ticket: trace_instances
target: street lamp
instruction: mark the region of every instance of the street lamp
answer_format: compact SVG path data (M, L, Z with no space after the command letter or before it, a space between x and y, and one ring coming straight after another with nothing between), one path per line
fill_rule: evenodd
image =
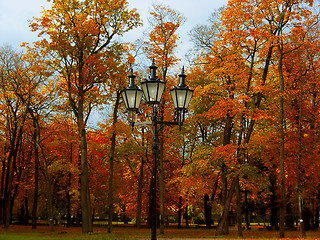
M136 113L139 109L139 108L143 93L141 89L140 89L136 86L134 81L136 77L133 73L133 69L131 69L131 72L129 76L128 75L129 81L129 86L122 91L121 92L121 93L125 106L129 113L129 118L133 120L134 119L135 111Z
M184 68L183 66L181 74L179 74L180 81L179 85L170 90L170 91L174 106L176 112L175 113L178 122L183 122L184 120L185 113L187 112L187 108L189 107L191 99L193 94L193 90L190 90L188 86L185 83L186 74L184 72Z
M170 90L175 110L175 121L171 122L158 120L158 107L160 104L163 93L165 89L165 82L160 80L157 76L156 70L158 68L153 61L151 66L149 67L150 71L150 77L141 83L141 91L134 83L135 76L132 69L129 76L129 86L122 90L121 94L125 104L125 106L131 116L129 116L129 120L132 126L138 125L140 124L134 122L134 113L138 111L143 94L146 101L146 103L152 105L152 111L151 122L147 122L147 124L152 124L153 128L153 136L152 134L153 141L152 145L153 157L152 186L152 190L151 194L152 198L151 204L152 208L151 213L152 213L151 222L151 239L156 240L157 214L156 215L157 203L156 179L157 167L157 161L159 148L158 143L158 124L163 125L177 125L181 126L184 120L186 112L193 94L193 90L190 90L185 84L185 80L186 76L183 67L181 74L179 75L180 81L179 85Z

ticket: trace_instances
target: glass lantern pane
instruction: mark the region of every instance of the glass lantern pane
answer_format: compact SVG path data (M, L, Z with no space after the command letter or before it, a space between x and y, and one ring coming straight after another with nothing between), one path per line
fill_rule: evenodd
M157 81L146 81L142 83L141 82L141 86L147 102L152 103L157 103L161 101L162 96L165 86L165 82Z
M126 94L126 90L123 90L121 93L123 100L126 108L127 110L129 106L128 105Z
M133 109L135 108L136 98L136 89L132 90L127 90L127 97L128 105L129 109Z
M141 90L137 90L136 95L136 99L135 108L138 109L139 109L139 108L141 101L143 93Z
M177 98L178 108L185 108L185 103L187 90L185 89L177 89Z
M159 81L158 91L157 98L157 102L160 102L165 88L165 82L161 82Z
M142 82L141 85L141 87L147 102L149 101L149 94L147 88L147 83L146 82Z
M176 89L174 88L175 89L171 89L170 91L172 99L174 106L175 110L177 107L177 99L176 95L177 97L176 93Z
M186 108L188 108L190 104L191 99L193 95L193 91L189 89L188 90L186 98L185 107Z
M142 97L143 92L139 89L126 89L121 92L121 94L126 108L131 111L131 110L135 111L138 110Z
M150 102L154 102L157 101L158 87L158 82L148 82L148 88L149 96L149 100Z

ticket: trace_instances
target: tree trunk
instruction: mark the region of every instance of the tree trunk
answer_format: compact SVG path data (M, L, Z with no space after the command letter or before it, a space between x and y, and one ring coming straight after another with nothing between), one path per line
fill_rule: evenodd
M236 177L238 176L235 176L232 180L232 182L224 206L225 207L221 217L220 221L218 225L217 231L217 235L225 235L229 233L225 230L228 230L228 212L231 202L233 194L235 189L236 183Z
M28 200L27 193L24 200L25 206L25 224L28 225L29 225L29 209Z
M188 205L186 205L185 210L185 215L186 227L190 226L189 225L188 211Z
M42 151L41 151L43 158L43 163L44 167L43 171L45 182L45 186L47 194L48 205L49 219L49 226L50 232L54 232L53 223L53 199L51 188L51 183L48 171L48 167L44 152ZM34 139L33 139L35 147L36 148L38 152L38 156L39 157L39 153L40 150L43 150L40 146L41 137L40 132L39 119L39 115L34 114L30 110L31 115L32 115L34 130ZM39 158L38 161L39 163Z
M284 135L284 95L284 86L283 65L283 43L281 42L278 47L279 52L278 67L280 84L279 101L280 108L279 119L280 142L280 193L281 197L280 202L280 238L284 238L285 236L285 226L286 204L286 197L285 180L284 159L284 140L285 142Z
M0 191L1 189L0 204L0 224L3 225L3 214L4 206L3 208L4 203L3 198L4 200L4 181L6 165L5 166L5 161L1 161L2 163L1 180L1 187ZM4 152L6 152L6 147L4 147Z
M81 190L81 153L80 151L81 147L79 143L78 148L78 158L77 160L78 166L77 166L80 173L77 177L78 177L78 190L80 194ZM76 215L73 219L72 221L76 227L81 227L81 221L82 217L81 208L81 203L80 206L77 207L76 211ZM79 201L80 199L80 203L81 202L81 198L80 197Z
M181 227L181 223L182 211L182 198L180 195L179 199L178 208L178 229L182 228Z
M88 181L88 173L87 154L87 150L86 131L83 125L80 130L80 144L81 150L80 148L81 154L81 181L80 192L82 216L82 233L87 233L92 232L91 216L90 195Z
M10 210L9 215L10 213L10 219L9 224L12 224L12 214L14 203L15 200L18 192L20 181L21 174L19 173L17 173L17 182L14 188L14 190L11 198L10 199Z
M232 189L232 187L230 187L229 194L228 194L227 179L226 167L223 164L222 168L221 179L222 203L222 207L223 205L222 211L222 215L219 222L217 230L217 234L220 235L225 235L229 233L228 227L228 223L227 218L228 220L228 214L231 201L231 198L229 202L228 199L228 195L229 195L230 195L232 199L233 192L230 192ZM224 131L223 146L230 144L231 137L232 125L233 118L228 114L226 118L226 121Z
M71 211L70 213L71 205L71 197L70 193L71 189L71 179L72 175L70 171L68 174L68 186L66 191L67 201L67 221L66 226L69 227L71 226ZM73 161L73 145L74 144L70 143L70 161L71 165Z
M248 197L248 192L246 188L245 190L245 215L246 229L249 230L251 229L250 226L249 214Z
M316 199L316 203L314 204L316 204L315 209L315 216L314 229L318 229L319 227L320 209L319 199Z
M277 190L277 186L276 181L277 183L277 177L275 174L275 167L273 172L272 170L271 173L269 177L270 186L269 189L271 193L270 200L270 205L269 203L270 209L270 223L271 229L276 229L278 226L279 219L278 216L277 211L278 213L278 207Z
M44 160L44 175L46 187L47 197L48 203L49 221L49 228L50 232L54 232L54 218L53 220L54 216L53 196L51 188L51 180L49 176L47 162L46 164L46 160Z
M79 134L80 146L81 168L81 176L80 195L80 199L82 219L82 233L88 233L93 231L91 219L91 209L90 196L88 178L88 173L87 150L87 144L85 124L84 115L84 92L80 90L77 115L77 122Z
M240 189L239 176L237 176L236 181L236 193L237 201L236 199L237 211L237 220L238 232L238 236L241 237L243 236L242 229L242 216L241 199L241 194Z
M212 205L208 195L207 193L204 197L204 206L205 216L206 228L211 228L212 214L211 215L212 209Z
M117 91L116 100L113 113L113 121L112 126L113 126L112 130L111 145L109 156L109 171L108 184L109 188L108 193L108 212L108 233L111 233L112 229L113 209L113 197L114 193L113 184L114 164L115 155L116 137L116 125L118 117L118 110L120 99L120 93L121 92Z
M18 163L14 165L13 164L14 168L13 170L16 174L16 182L14 188L14 190L12 196L10 200L10 224L12 224L12 214L14 203L15 200L18 193L19 185L20 187L20 182L22 174L23 168L21 164L21 161L24 161L23 153L22 153L23 151L21 142L22 140L22 138L20 138L21 140L20 140L18 145L19 147L19 154Z
M23 133L17 133L11 142L11 146L9 154L7 160L7 166L6 171L4 188L3 211L3 227L5 228L9 227L10 221L10 199L12 196L12 192L13 188L12 184L13 180L14 170L16 162L17 155L19 143L19 141L20 136L18 135Z
M2 211L3 215L1 216L2 218L3 224L3 228L7 228L9 225L7 217L9 213L9 203L10 205L9 199L9 195L11 191L11 184L9 183L10 179L11 169L11 164L12 159L11 154L12 150L10 150L9 156L7 159L7 165L5 175L5 184L3 198L3 207Z
M230 189L228 193L227 180L225 171L222 166L221 182L222 198L222 202L223 206L222 213L217 230L217 235L223 235L228 234L228 223L227 223L229 207L230 208L231 198L229 202L229 195L232 199L233 192L230 192L235 186L231 186L236 183L231 183ZM224 131L224 135L223 144L224 146L230 143L231 134L232 126L232 116L227 115L226 119L226 123ZM264 69L263 68L262 83L260 84L264 85L266 81L269 67L273 50L273 46L269 46L268 53L266 57ZM255 124L255 119L251 119L244 142L248 144ZM262 91L258 95L255 106L259 110L262 99ZM247 83L250 84L250 78ZM227 197L228 194L228 199Z
M298 195L298 199L300 228L300 238L306 238L305 225L302 212L303 212L303 203L302 192L302 188L301 183L302 185L301 176L301 167L302 147L302 106L303 82L301 74L300 75L300 94L299 105L299 109L298 136L299 143L298 148L298 157L297 176L297 181L296 188Z
M33 120L33 125L34 129L33 136L33 140L35 155L35 180L34 197L32 213L32 228L36 230L37 224L37 213L38 201L39 181L39 176L40 162L39 153L40 147L39 149L40 139L40 129L39 125L38 120L33 113L33 112L29 107L27 108Z
M137 218L136 224L137 228L141 228L141 224L142 206L142 191L144 176L144 157L141 157L140 171L139 175L138 186L137 203L137 213L136 220ZM144 128L142 128L142 147L146 146L145 145L144 140ZM147 158L147 148L146 150L146 160Z
M138 185L137 203L137 220L136 222L137 228L141 228L141 224L142 206L142 191L144 175L144 162L143 157L141 163L140 167L140 171Z
M48 176L47 170L45 170L46 172L46 177L45 175L46 180L47 196L48 202L49 218L49 228L50 232L54 232L53 219L53 203L51 187L50 180Z
M32 229L36 229L37 225L37 213L38 201L39 177L39 155L38 148L35 148L35 154L34 152L35 160L35 171L34 176L35 174L34 185L34 196L33 200L32 217Z

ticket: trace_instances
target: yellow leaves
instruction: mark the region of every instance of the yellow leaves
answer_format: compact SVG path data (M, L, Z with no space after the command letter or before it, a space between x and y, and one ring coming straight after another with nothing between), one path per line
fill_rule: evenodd
M108 93L111 95L118 89L117 82L123 78L125 64L128 62L133 62L133 57L128 54L128 56L124 55L124 50L120 44L112 43L113 37L127 31L140 24L139 16L135 10L127 10L128 4L125 0L118 1L112 0L91 0L85 1L74 0L70 1L54 1L50 10L45 10L40 18L34 18L34 22L30 24L31 29L40 31L40 35L45 34L48 38L36 42L35 45L40 48L43 54L51 56L50 61L46 62L55 68L61 75L56 78L63 83L59 84L60 90L68 93L58 95L70 98L77 102L82 90L84 91L87 98L85 103L96 104L103 95L101 85L115 85ZM125 57L129 57L126 63Z
M217 119L224 118L228 115L231 116L239 116L242 114L246 114L250 113L250 111L245 104L253 100L247 95L241 95L236 98L231 98L227 97L223 99L220 98L218 101L216 101L215 105L211 107L208 111L208 117Z
M162 69L166 69L176 63L178 59L174 56L174 48L177 47L177 43L178 37L176 32L180 26L184 21L184 19L181 14L170 8L166 6L160 5L153 5L153 9L150 13L152 17L150 21L153 28L149 35L149 39L148 46L144 47L144 51L148 54L150 58L154 57L157 65Z
M211 157L216 160L221 161L221 159L223 163L231 166L232 165L236 165L236 155L237 145L235 144L228 144L224 146L220 146L216 147L212 153Z
M52 45L53 48L62 48L60 49L76 47L88 48L91 50L95 47L100 47L101 45L115 34L121 34L140 24L139 17L134 10L127 10L127 2L123 0L121 1L105 1L107 0L95 1L54 1L52 5L52 9L44 11L42 17L38 18L34 18L34 22L29 25L34 30L39 30L46 34L50 37L52 42L58 42L58 45ZM61 45L61 43L65 43L65 45Z
M234 102L229 98L225 98L227 99L217 101L217 102L208 112L208 117L218 119L226 117L228 113L231 117L232 116L236 113L237 109L235 105L234 107Z

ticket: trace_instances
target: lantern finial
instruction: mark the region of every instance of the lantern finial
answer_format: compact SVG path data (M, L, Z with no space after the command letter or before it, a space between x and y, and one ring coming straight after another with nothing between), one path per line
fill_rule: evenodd
M150 71L150 80L152 81L154 81L158 80L156 71L158 67L155 65L155 63L154 58L153 58L151 66L149 67Z
M134 74L133 69L132 67L130 70L130 75L128 75L129 79L129 88L137 88L137 86L136 86L134 81L136 77Z
M186 74L184 72L184 67L183 65L181 73L178 75L180 79L180 81L178 87L182 87L185 88L186 87L185 82Z

